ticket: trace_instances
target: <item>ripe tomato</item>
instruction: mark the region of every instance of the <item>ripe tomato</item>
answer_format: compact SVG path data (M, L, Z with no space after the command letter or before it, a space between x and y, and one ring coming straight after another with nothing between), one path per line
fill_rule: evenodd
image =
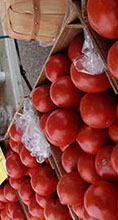
M38 204L35 199L35 197L34 197L30 200L29 204L28 209L29 207L29 211L32 216L40 218L40 220L44 220L45 218L44 217L44 213L43 208L41 208Z
M68 173L63 176L59 181L57 187L57 191L59 198L60 202L64 205L74 205L78 203L80 203L83 198L85 192L88 187L88 185L85 181L81 179L80 174L75 171Z
M84 204L85 208L89 215L95 218L97 217L98 220L117 220L118 215L117 212L117 193L115 188L114 185L105 181L97 181L88 188L85 194L84 199Z
M4 188L6 184L2 184L0 187L0 202L2 202L7 203L9 201L5 198L4 193ZM2 203L1 204L2 207Z
M29 212L28 215L28 219L31 220L40 220L40 218L32 216Z
M96 220L98 219L94 218L88 214L86 210L84 208L84 215L83 220Z
M14 153L14 154L13 156L8 158L6 161L6 163L7 171L10 177L17 179L22 177L25 176L26 172L27 172L27 168L22 164L18 155L19 154Z
M98 0L96 3L96 0L88 0L87 9L88 15L88 19L90 24L95 31L102 36L106 38L113 39L117 39L118 37L118 15L117 11L118 5L118 1L110 0Z
M44 215L46 219L47 220L56 220L56 219L60 220L64 219L62 220L71 220L71 218L67 207L61 204L59 200L57 199L52 199L48 201L44 210Z
M116 172L118 175L118 145L116 145L113 149L112 153L111 154L111 161L113 168Z
M111 155L114 148L114 146L110 145L106 145L102 147L98 152L96 156L95 165L97 173L104 179L109 180L116 180L116 181L118 180L118 176L117 174L113 168L111 162Z
M20 152L20 158L22 163L26 166L30 168L33 168L38 166L38 164L35 157L32 157L30 152L26 149L24 145L22 145L22 148Z
M24 212L21 207L17 209L13 212L13 219L16 220L27 220L27 219Z
M23 201L26 200L24 201L28 201L34 196L34 192L31 186L30 179L25 180L23 183L22 181L21 187L19 191L20 196Z
M83 152L79 145L77 144L79 143L74 142L76 143L71 144L70 146L66 148L62 155L61 159L64 170L68 173L72 171L77 169L77 162L80 156Z
M48 196L42 196L36 193L35 196L37 202L42 208L46 208L45 207L49 199L54 199L54 194L52 194Z
M10 156L14 155L14 151L12 149L8 149L5 154L6 161Z
M97 154L98 150L105 144L109 141L108 130L106 129L96 129L92 128L85 124L86 125L83 125L80 129L78 133L78 135L76 140L82 149L89 154Z
M76 141L75 140L77 136L79 124L79 117L78 113L73 110L69 109L58 109L54 111L53 111L48 118L46 122L46 132L50 139L51 139L58 144L55 146L63 146L69 145Z
M18 153L19 149L19 143L16 142L11 139L9 141L10 148L11 147L14 152Z
M55 173L50 166L46 165L40 165L42 166L38 167L32 176L31 181L32 188L33 188L35 192L43 196L47 196L51 194L55 191L57 184L58 180L55 174Z
M14 202L18 201L18 197L15 190L11 187L9 183L8 182L5 186L3 191L4 193L5 198L10 202Z
M8 217L10 216L8 216L5 209L3 209L0 214L1 215L1 219L4 220L10 220L12 219Z
M118 143L118 121L115 121L109 128L109 135L112 140L116 143Z
M84 197L84 195L82 200L80 200L82 201L72 206L72 208L75 213L79 218L84 219ZM88 219L87 218L87 220L88 220Z
M39 111L43 113L48 112L56 108L56 107L50 98L49 92L50 90L50 85L46 84L48 85L42 85L36 88L32 96L32 101L35 108Z
M77 58L81 55L82 48L83 46L84 40L83 36L79 35L81 36L76 36L71 42L68 49L68 56L71 61L72 61Z
M6 203L5 202L1 202L0 200L0 211L3 209L5 209Z
M87 182L89 183L93 183L96 182L96 181L101 179L97 172L96 173L95 166L95 156L87 154L88 153L84 153L79 157L78 164L78 171L80 175L82 178L83 179Z
M26 177L18 178L20 179L15 179L11 177L9 178L9 182L13 189L14 188L16 190L20 190L22 182L26 179Z
M7 212L10 214L8 215L12 217L10 218L13 218L13 214L16 210L20 209L20 206L19 202L15 202L13 203L8 203Z
M46 135L45 126L46 128L46 122L51 112L47 112L49 113L45 113L41 116L39 126L40 124L40 127L43 133Z
M20 131L20 134L16 129L16 127L15 122L11 127L9 132L11 139L15 142L21 143L22 139L22 135Z
M80 110L82 118L85 123L91 127L101 129L109 127L114 121L116 116L116 102L114 98L115 97L113 97L107 93L100 93L98 94L89 94L83 95L85 96L81 99L80 106Z
M110 49L108 53L107 64L108 62L108 67L113 77L118 80L118 66L117 62L118 50L118 41L114 43Z
M52 55L47 62L45 68L45 73L47 78L52 82L56 81L58 77L63 76L69 74L70 66L70 62L67 56L62 54L54 54L56 55Z
M74 65L73 63L71 66L71 71L70 69L71 75L71 77L72 81L76 87L82 91L90 93L97 93L102 92L109 88L110 86L109 80L108 79L105 73L104 73L97 75L90 75L83 72L81 72L77 71L77 70ZM79 70L79 65L78 68Z
M73 107L78 106L82 97L83 93L75 87L71 80L70 76L63 76L59 78L54 82L53 82L50 88L50 95L51 99L56 106L57 104L57 106L62 108L65 107Z

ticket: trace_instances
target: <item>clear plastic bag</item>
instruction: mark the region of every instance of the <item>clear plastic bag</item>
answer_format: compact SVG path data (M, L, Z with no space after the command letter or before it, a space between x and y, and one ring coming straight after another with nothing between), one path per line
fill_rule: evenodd
M32 156L36 158L39 163L41 163L45 161L45 159L51 155L50 145L42 132L39 125L39 117L37 114L36 110L35 110L31 101L30 98L27 98L24 103L24 107L23 114L19 114L18 117L18 119L16 121L16 127L17 131L22 133L22 142L26 148L30 151Z
M82 54L80 56L73 60L74 65L76 69L80 72L81 72L91 75L96 75L100 74L104 72L106 68L101 58L93 44L91 38L90 40L90 35L89 37L85 31L84 35L84 39L85 39L82 50Z

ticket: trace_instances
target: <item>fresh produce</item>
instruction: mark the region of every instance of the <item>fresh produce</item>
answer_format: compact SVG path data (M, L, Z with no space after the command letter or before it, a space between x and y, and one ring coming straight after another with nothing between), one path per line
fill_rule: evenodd
M81 98L80 106L80 110L82 118L85 123L91 127L99 129L107 128L108 127L115 121L116 115L116 102L114 98L108 93L91 94L87 93L89 94L84 95L82 99Z
M118 143L118 121L115 121L109 128L109 137L116 143Z
M0 187L0 202L2 202L1 205L2 207L2 203L7 203L8 201L5 197L4 193L4 189L6 184L2 184Z
M68 48L68 56L71 61L73 61L73 60L78 58L82 53L81 53L84 41L84 40L83 36L79 35L81 36L76 36L71 42Z
M40 220L40 218L32 216L29 212L28 215L28 219L31 220Z
M107 64L108 62L108 67L110 71L110 72L113 76L114 78L118 80L118 66L117 62L118 52L118 41L114 43L110 49L108 53ZM118 3L116 0L117 4L118 4Z
M43 196L36 193L35 196L37 203L43 208L45 208L46 204L47 204L48 200L53 199L54 199L55 195L54 197L54 194L52 194L48 196Z
M72 63L70 71L71 75L71 78L73 83L79 90L90 93L97 93L102 92L109 88L110 86L110 84L107 77L105 73L100 74L96 75L92 75L84 73L84 71L82 72L78 71L74 65L73 63ZM81 68L78 63L78 69L82 69Z
M31 186L30 179L26 179L26 180L22 182L19 192L20 196L23 201L30 201L34 195L34 192Z
M46 135L46 129L45 131L46 123L46 122L48 118L51 113L52 112L47 112L49 113L45 113L41 116L40 120L40 124L39 122L40 126L40 127L43 133Z
M113 149L112 153L111 154L111 163L114 170L115 170L118 176L118 145L116 145Z
M79 218L84 219L84 197L83 195L83 199L78 203L72 206L72 208L75 213ZM88 220L88 219L87 218L87 220Z
M10 156L14 155L14 151L13 150L9 148L5 154L6 161Z
M18 197L15 190L11 187L9 183L7 183L4 188L3 192L5 197L7 201L11 202L15 202L18 201Z
M91 26L97 33L106 38L111 39L117 39L118 37L118 15L117 11L118 7L118 1L116 0L97 0L99 1L93 0L88 0L87 5L88 19Z
M43 207L42 209L38 204L35 199L35 197L34 197L30 200L29 204L28 209L29 207L29 211L32 216L40 218L40 220L45 220L44 215Z
M9 144L13 151L17 153L19 152L19 143L15 142L14 140L10 139L9 142Z
M18 178L20 179L15 179L11 177L9 178L9 182L13 189L14 188L16 190L20 190L22 182L27 179L25 178L27 177Z
M20 132L17 131L15 123L11 126L9 133L11 138L14 142L21 143L22 136L22 132L18 131Z
M85 209L84 211L84 215L83 220L97 220L97 219L89 215Z

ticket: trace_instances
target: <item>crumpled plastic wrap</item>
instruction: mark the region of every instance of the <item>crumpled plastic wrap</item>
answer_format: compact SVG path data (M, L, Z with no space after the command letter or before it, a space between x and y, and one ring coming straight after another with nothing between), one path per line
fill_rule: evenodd
M82 54L80 56L73 60L73 62L75 66L75 67L79 72L83 72L90 75L96 75L100 74L104 72L106 68L101 58L93 44L91 38L90 40L90 35L89 37L85 31L84 35L84 39L85 39L82 50Z
M18 119L16 121L16 127L17 131L22 133L22 142L26 148L30 151L32 156L35 157L36 157L37 162L41 163L45 161L45 159L51 155L50 145L41 130L39 124L39 117L37 114L36 110L35 110L31 101L30 98L26 98L28 99L25 99L24 106L23 114L19 114L18 117Z

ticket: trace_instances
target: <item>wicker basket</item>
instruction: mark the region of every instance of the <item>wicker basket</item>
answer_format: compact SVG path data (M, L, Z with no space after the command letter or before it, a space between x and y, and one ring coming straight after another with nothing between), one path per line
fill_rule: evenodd
M16 39L20 39L28 41L34 40L35 41L40 41L49 42L51 41L58 36L61 27L67 14L68 9L68 5L67 0L1 0L1 16L2 22L6 31L9 36Z

